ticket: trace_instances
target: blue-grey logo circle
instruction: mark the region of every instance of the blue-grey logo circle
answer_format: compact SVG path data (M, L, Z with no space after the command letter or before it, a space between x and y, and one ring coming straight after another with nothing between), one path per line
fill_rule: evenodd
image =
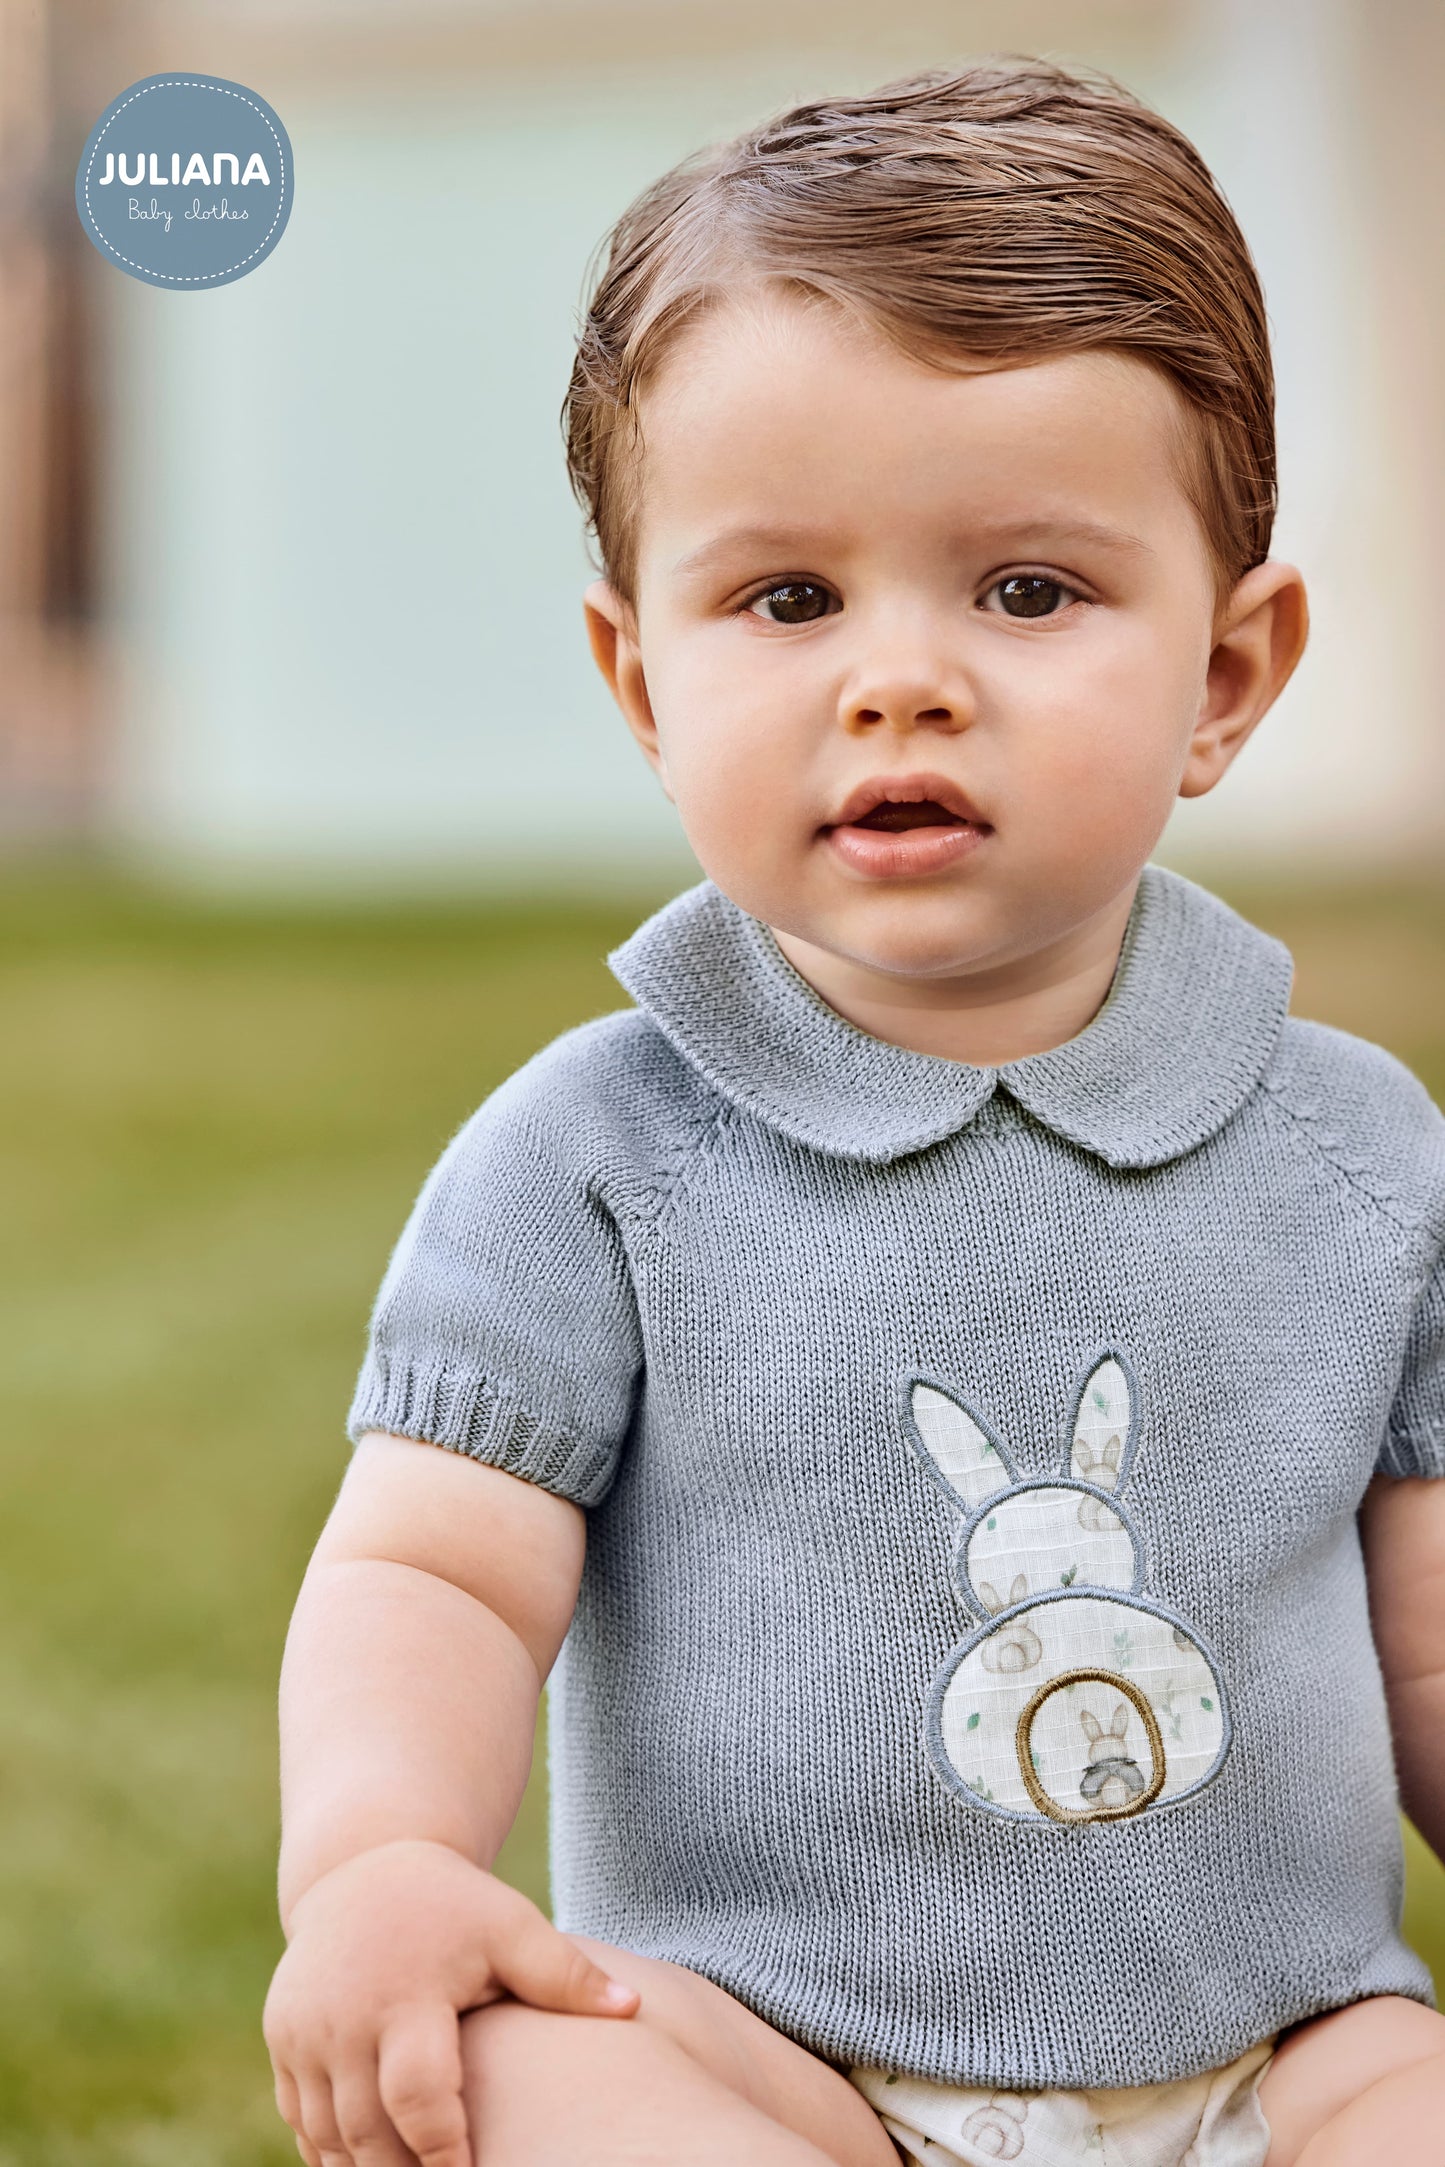
M154 75L132 84L111 102L90 134L77 169L75 192L80 219L92 243L114 266L147 283L186 290L216 286L244 276L263 262L277 244L289 218L294 190L293 156L287 132L272 107L248 87L225 79L188 72Z

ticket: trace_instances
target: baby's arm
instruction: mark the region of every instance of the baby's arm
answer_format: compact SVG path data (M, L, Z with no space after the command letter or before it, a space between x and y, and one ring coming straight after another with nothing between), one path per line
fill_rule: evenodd
M430 1445L372 1433L361 1441L305 1578L288 1640L281 1690L283 1828L279 1901L289 1944L268 1997L266 2027L281 2108L309 2162L338 2158L398 2167L415 2155L428 2167L471 2167L461 2092L457 2013L508 1994L539 2007L598 2015L633 2014L637 1994L614 1984L527 1899L486 1872L512 1822L527 1779L540 1690L572 1618L586 1541L583 1511L536 1485Z
M1439 1857L1445 1858L1445 1480L1376 1476L1365 1498L1362 1524L1373 1627L1387 1692L1402 1801L1409 1817Z

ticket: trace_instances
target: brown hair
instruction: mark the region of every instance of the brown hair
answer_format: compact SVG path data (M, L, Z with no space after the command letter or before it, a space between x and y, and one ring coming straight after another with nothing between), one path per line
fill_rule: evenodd
M1154 364L1178 387L1193 425L1182 433L1183 474L1224 591L1267 554L1276 496L1272 374L1264 303L1255 267L1233 214L1197 151L1177 129L1108 77L1025 57L911 75L863 97L814 100L681 162L640 195L615 223L585 314L562 418L570 477L612 585L635 603L640 391L684 326L741 280L773 280L860 316L915 359L945 369L962 359L1014 366L1062 352L1112 347Z

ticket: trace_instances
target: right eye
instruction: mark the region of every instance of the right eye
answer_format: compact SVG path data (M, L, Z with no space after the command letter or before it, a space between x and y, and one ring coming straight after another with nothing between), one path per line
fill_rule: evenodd
M803 581L788 581L778 583L754 597L746 606L748 613L761 614L761 605L769 605L765 621L786 625L796 625L815 621L828 613L828 606L832 598L829 590L819 584Z

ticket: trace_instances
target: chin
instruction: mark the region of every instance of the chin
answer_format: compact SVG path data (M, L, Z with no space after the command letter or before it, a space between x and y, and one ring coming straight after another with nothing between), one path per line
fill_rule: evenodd
M817 915L814 931L803 931L802 937L881 973L900 978L937 979L968 972L989 959L998 946L1000 933L993 913L978 894L953 890L929 894L875 895L851 901L848 907Z
M883 975L901 980L933 981L966 975L990 959L975 948L963 945L956 939L929 943L900 941L872 944L864 949L851 945L834 951L846 954L858 963Z
M710 864L695 842L693 847L710 878L743 910L799 941L873 971L901 979L938 979L968 972L995 958L1012 937L1006 909L975 880L900 883L892 888L829 879L819 883L815 868L799 868L795 881L779 880L780 864L765 867Z

